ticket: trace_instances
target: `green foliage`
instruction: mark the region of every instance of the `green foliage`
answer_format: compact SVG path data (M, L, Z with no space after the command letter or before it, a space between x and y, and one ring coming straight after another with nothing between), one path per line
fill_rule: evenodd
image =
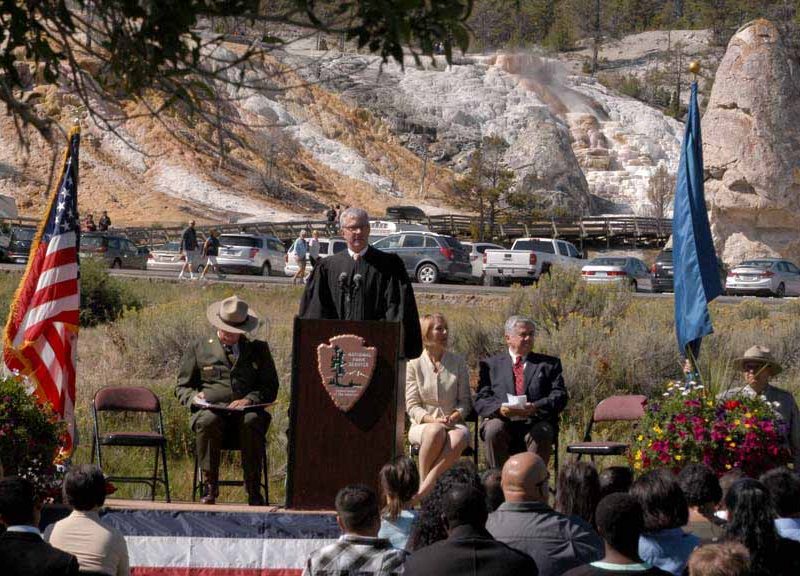
M45 495L51 494L53 489L57 487L56 472L54 462L66 432L64 424L59 420L48 404L40 404L33 392L28 381L16 376L0 377L0 467L5 475L18 475L26 477L35 484L40 494Z
M129 309L138 309L142 307L142 303L128 290L124 284L109 275L105 264L98 258L86 258L81 261L81 272L80 283L81 287L80 318L80 325L86 327L113 321L119 318Z
M746 300L737 306L736 308L738 316L743 320L761 320L769 318L770 314L768 308L763 303L752 300Z

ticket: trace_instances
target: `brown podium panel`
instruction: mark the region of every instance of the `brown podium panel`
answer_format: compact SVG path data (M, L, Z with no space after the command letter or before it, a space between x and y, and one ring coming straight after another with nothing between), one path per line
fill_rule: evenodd
M366 484L377 490L379 469L402 450L404 419L402 398L404 393L398 384L400 323L376 321L312 320L295 318L292 365L292 388L288 436L287 507L298 509L333 509L336 492L346 485L356 483ZM334 360L337 340L331 345L331 338L343 335L353 335L363 338L364 349L359 348L344 357L346 362L337 364ZM371 379L361 367L372 363L371 357L375 359ZM342 365L340 373L341 381L333 376L334 366ZM323 379L320 369L320 362L328 372Z

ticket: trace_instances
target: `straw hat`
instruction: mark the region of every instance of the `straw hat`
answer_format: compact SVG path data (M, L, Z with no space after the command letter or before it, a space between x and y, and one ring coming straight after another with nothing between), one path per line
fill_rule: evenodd
M249 306L245 301L234 295L221 301L215 302L210 305L207 310L207 318L212 325L227 332L238 333L244 334L251 331L257 327L259 321L258 317L249 312Z
M777 375L782 371L782 367L774 358L769 348L759 345L755 345L748 349L741 358L737 358L734 362L734 365L741 370L745 363L755 362L759 362L769 367L771 371L772 375Z

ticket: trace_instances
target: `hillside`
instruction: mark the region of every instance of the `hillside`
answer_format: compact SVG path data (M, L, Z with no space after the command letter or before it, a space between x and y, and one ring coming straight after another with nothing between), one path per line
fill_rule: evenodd
M181 117L180 111L154 118L132 101L125 112L132 118L116 126L114 132L102 129L79 105L68 84L44 85L31 78L30 98L65 128L78 116L84 128L81 170L81 210L107 210L115 224L178 223L192 216L202 221L279 220L320 216L328 204L361 204L377 214L390 204L415 204L432 213L472 210L452 193L452 182L466 170L470 158L485 136L501 136L509 146L503 161L516 173L516 187L557 213L575 214L605 212L648 214L652 211L645 194L650 178L660 164L676 171L681 126L663 113L575 71L581 56L575 53L554 58L535 53L468 54L449 66L439 58L419 66L409 59L403 67L353 50L317 50L316 40L301 37L244 71L233 66L228 75L245 74L253 88L218 85L227 132L221 140L214 124ZM53 149L32 130L23 128L29 147L22 147L10 118L0 118L0 193L16 196L22 214L36 215L41 208L54 158ZM605 63L641 61L633 47L616 53L608 52ZM242 47L228 42L214 55L221 61L231 61ZM96 107L112 117L115 113L98 102Z

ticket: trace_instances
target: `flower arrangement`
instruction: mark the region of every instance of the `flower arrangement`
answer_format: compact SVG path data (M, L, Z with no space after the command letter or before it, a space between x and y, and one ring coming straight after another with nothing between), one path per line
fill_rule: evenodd
M757 477L765 471L791 462L791 455L784 441L786 425L767 398L741 395L734 398L716 399L707 395L703 385L692 380L685 383L671 382L659 400L647 402L644 415L629 452L629 459L635 471L644 471L659 467L668 467L677 470L689 463L704 463L720 475L734 468L740 468L749 476Z
M44 497L57 497L60 485L59 473L56 460L59 450L64 444L66 429L64 424L53 411L49 404L43 403L32 393L36 390L26 378L16 376L0 377L0 461L5 475L17 475L25 477L32 481L40 495Z

